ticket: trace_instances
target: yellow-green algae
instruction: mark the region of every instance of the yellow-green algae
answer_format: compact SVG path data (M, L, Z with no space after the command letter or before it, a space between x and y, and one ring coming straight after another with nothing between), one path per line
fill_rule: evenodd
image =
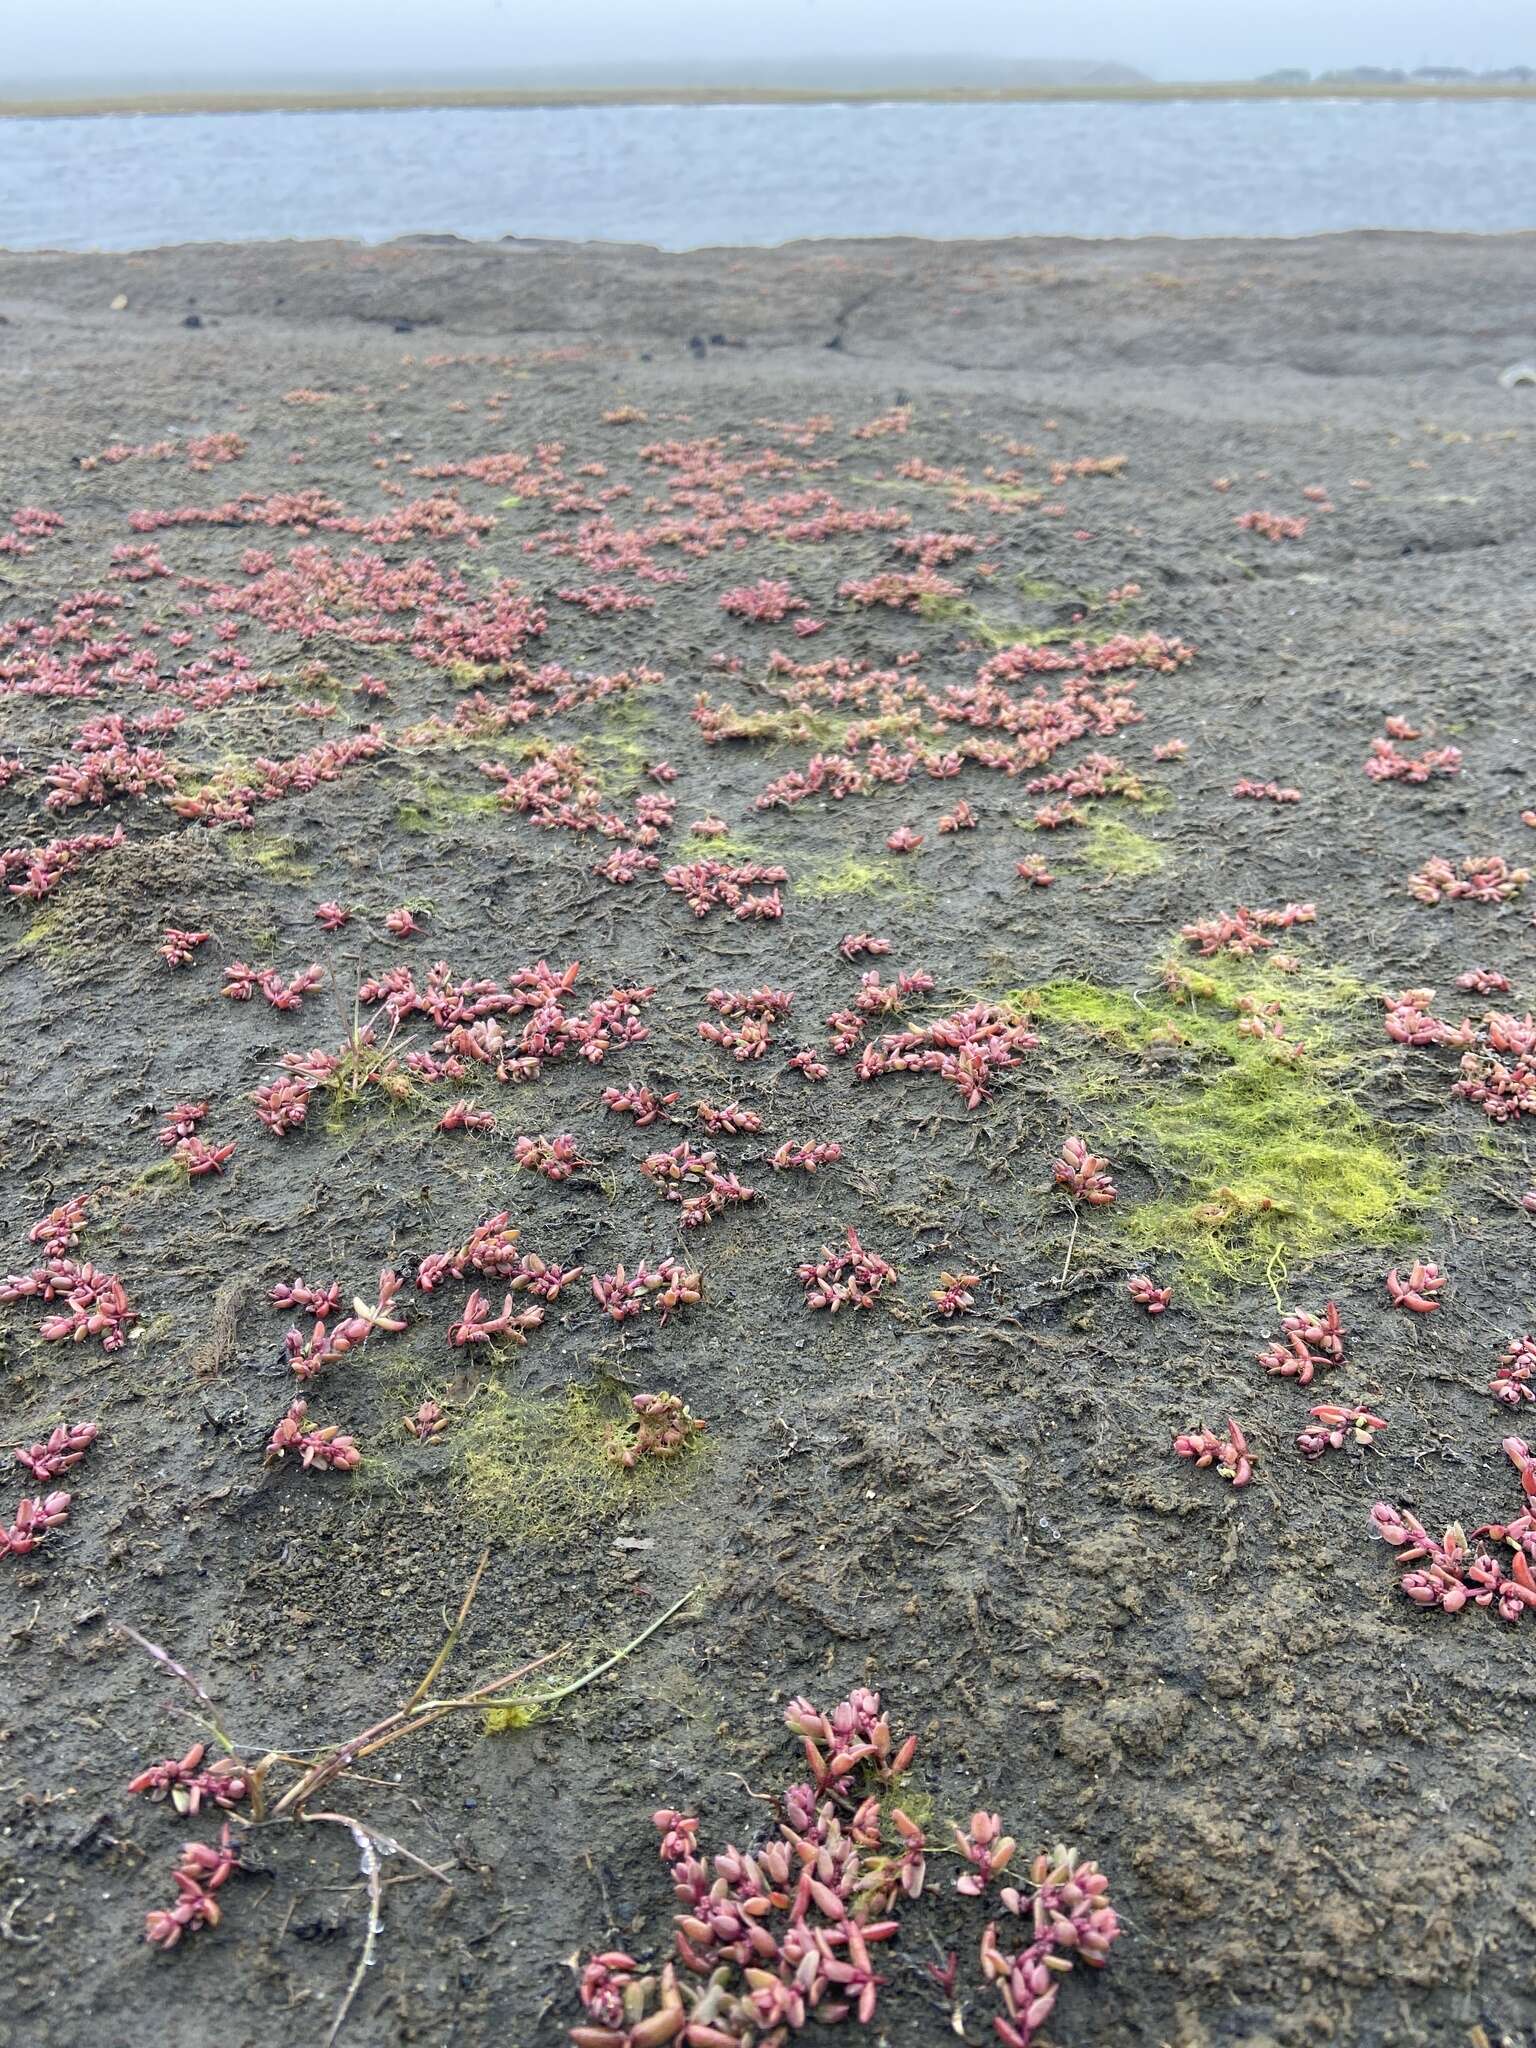
M1365 1109L1356 1091L1371 1069L1372 1055L1350 1032L1372 1012L1365 988L1343 972L1304 967L1288 974L1266 962L1221 957L1205 963L1172 962L1164 985L1144 996L1071 979L1020 992L1013 1001L1041 1024L1043 1045L1068 1059L1081 1097L1095 1102L1096 1143L1132 1145L1167 1190L1144 1202L1121 1201L1112 1225L1131 1251L1177 1256L1185 1283L1198 1293L1262 1275L1275 1285L1286 1271L1353 1244L1392 1244L1432 1197L1433 1175L1406 1159L1398 1131ZM1238 1031L1246 1006L1280 1005L1287 1040L1301 1040L1305 1051L1291 1059L1274 1042Z
M680 1489L699 1454L642 1463L632 1471L622 1467L612 1453L626 1412L617 1398L574 1385L555 1395L521 1394L493 1384L482 1391L465 1416L460 1434L468 1508L512 1541L568 1544L598 1521L636 1506L648 1506Z

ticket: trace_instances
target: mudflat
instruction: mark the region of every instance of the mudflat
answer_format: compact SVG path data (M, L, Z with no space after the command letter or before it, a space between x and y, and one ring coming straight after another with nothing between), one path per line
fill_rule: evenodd
M581 1961L612 1949L659 1973L679 1907L651 1813L698 1815L703 1853L812 1833L787 1706L871 1688L917 1753L899 1787L864 1757L821 1788L861 1859L900 1931L871 1948L885 2040L993 2039L981 1931L1027 1940L996 1894L958 1895L955 1826L1000 1813L1022 1878L1057 1843L1099 1863L1122 1928L1103 1969L1067 1973L1045 2034L1064 2044L1515 2044L1532 2026L1529 1563L1519 1438L1533 1389L1532 922L1536 387L1499 374L1536 355L1536 237L1353 236L1283 243L872 242L693 252L443 239L0 257L0 1208L0 1355L18 1464L5 1499L0 2043L289 2044L362 2043L536 2044L628 2023L577 1999ZM718 1986L678 1965L696 2025L752 2039L739 1960ZM928 1838L922 1896L892 1892L893 1805ZM801 1916L847 1964L854 1883ZM172 1866L228 1823L239 1867ZM774 1906L768 1974L790 1975L790 1909ZM476 1707L428 1709L557 1652ZM402 1739L337 1767L336 1748L382 1724ZM1173 1446L1204 1429L1227 1447L1202 1466Z

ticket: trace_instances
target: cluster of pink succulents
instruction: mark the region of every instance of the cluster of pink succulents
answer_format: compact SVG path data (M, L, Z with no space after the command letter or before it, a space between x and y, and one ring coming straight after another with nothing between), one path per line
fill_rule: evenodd
M1304 1458L1314 1460L1349 1443L1361 1449L1372 1448L1378 1434L1387 1427L1387 1422L1359 1405L1318 1404L1309 1409L1310 1424L1297 1435L1296 1444Z
M838 596L860 608L881 606L896 610L919 611L927 604L960 599L964 594L961 586L928 568L908 572L887 571L864 579L848 579L838 586Z
M1302 539L1307 531L1308 515L1287 515L1265 510L1251 510L1234 517L1234 523L1239 529L1256 533L1272 543Z
M900 1278L895 1267L862 1244L855 1229L848 1225L845 1229L846 1244L842 1250L823 1245L821 1259L803 1262L797 1269L808 1309L836 1312L847 1306L859 1311L873 1309L885 1287Z
M669 1151L651 1153L641 1163L641 1171L663 1199L679 1205L679 1221L684 1229L703 1226L725 1212L729 1206L753 1201L757 1193L722 1166L717 1154L710 1149L696 1150L685 1140Z
M1052 1182L1062 1189L1074 1204L1080 1201L1092 1206L1107 1206L1117 1199L1117 1190L1109 1174L1109 1160L1093 1153L1084 1140L1076 1135L1070 1135L1062 1142L1060 1154L1052 1164Z
M776 1799L777 1828L748 1851L731 1846L709 1859L699 1852L699 1820L666 1807L652 1815L677 1902L674 1960L647 1972L627 1951L609 1950L588 1959L578 1980L585 2021L570 2031L575 2048L658 2048L669 2040L718 2048L782 2041L815 2023L875 2025L881 1991L889 1980L874 1960L925 1894L932 1855L924 1828L895 1801L916 1754L916 1738L896 1739L877 1695L860 1688L827 1715L802 1698L791 1702L784 1718L800 1739L810 1777ZM979 1972L1001 2001L993 2026L1007 2048L1032 2048L1074 1966L1102 1967L1120 1930L1102 1872L1064 1846L1037 1856L1017 1883L1007 1882L1017 1849L996 1815L981 1812L949 1831L966 1867L954 1885L960 1898L995 1897L997 1915L983 1930L978 1953ZM1022 1940L999 1931L1022 1922Z
M72 1497L70 1492L59 1490L45 1496L21 1497L10 1524L0 1524L0 1556L26 1556L36 1550L52 1530L63 1525L69 1518Z
M622 1263L612 1272L593 1275L591 1286L593 1297L611 1321L623 1323L653 1309L659 1310L662 1325L681 1308L697 1304L702 1299L702 1278L698 1272L686 1268L678 1261L664 1257L653 1269L641 1259L630 1273Z
M1375 782L1398 781L1419 784L1427 782L1435 775L1450 777L1458 773L1462 762L1462 750L1452 745L1427 750L1418 757L1407 756L1393 743L1397 736L1416 738L1419 734L1410 731L1406 734L1374 738L1362 771Z
M842 958L851 963L862 955L883 955L891 951L890 940L865 932L845 934L839 943L838 950Z
M1301 802L1301 789L1291 786L1282 786L1271 780L1260 783L1248 777L1241 777L1233 786L1231 794L1234 798L1267 801L1280 805L1291 805Z
M1258 1355L1258 1361L1268 1372L1295 1379L1303 1387L1310 1385L1317 1371L1342 1364L1344 1357L1344 1332L1336 1305L1329 1300L1320 1315L1309 1311L1297 1311L1282 1316L1282 1337Z
M798 1170L813 1174L823 1167L837 1162L843 1155L842 1145L834 1141L785 1140L770 1157L769 1164L776 1171Z
M448 1416L436 1399L425 1399L413 1413L403 1419L402 1426L407 1433L419 1442L432 1442L438 1440L446 1431L448 1424Z
M680 1396L666 1392L641 1392L631 1396L630 1413L622 1430L615 1435L612 1447L613 1459L628 1471L647 1461L664 1461L676 1458L695 1446L708 1424L693 1416Z
M1224 952L1244 958L1278 943L1268 933L1315 922L1316 905L1289 903L1276 910L1254 909L1241 905L1233 911L1181 926L1181 935L1203 957L1208 958Z
M1488 1392L1506 1406L1517 1407L1526 1402L1536 1402L1536 1338L1524 1334L1511 1340L1499 1359L1497 1369L1489 1384Z
M301 1398L294 1400L271 1434L266 1450L265 1463L277 1463L290 1454L297 1455L302 1469L349 1471L361 1465L362 1455L354 1439L342 1433L338 1425L315 1426L308 1421L308 1403Z
M979 1003L922 1028L888 1034L863 1048L856 1070L860 1082L899 1072L934 1073L958 1090L968 1107L975 1108L987 1099L994 1078L1016 1066L1024 1052L1039 1045L1038 1037L1010 1011L991 1004Z
M173 1948L189 1933L220 1924L221 1908L215 1894L240 1867L240 1849L231 1839L227 1822L216 1846L199 1842L186 1842L172 1874L177 1896L171 1907L146 1913L144 1934L147 1943L165 1952Z
M272 1007L281 1011L296 1011L301 1008L304 995L320 987L324 981L324 969L317 961L286 980L273 969L255 970L240 960L225 966L223 996L235 1001L249 1001L258 989Z
M400 1275L388 1267L379 1270L376 1303L370 1304L354 1297L352 1314L328 1326L318 1306L310 1308L317 1319L307 1338L297 1327L289 1330L284 1342L285 1355L295 1375L306 1382L363 1347L375 1333L390 1335L402 1333L408 1325L394 1303L404 1283ZM336 1296L335 1286L323 1292L304 1290L304 1282L295 1280L286 1290L273 1289L273 1301L332 1304Z
M1253 1476L1253 1453L1244 1432L1235 1419L1228 1418L1225 1432L1219 1433L1203 1426L1177 1436L1172 1440L1175 1454L1192 1461L1198 1469L1214 1466L1221 1477L1237 1488L1247 1486Z
M644 1128L658 1121L678 1098L677 1090L661 1096L648 1086L632 1083L622 1088L608 1087L602 1091L602 1100L609 1113L631 1115L637 1128Z
M523 1170L538 1173L553 1183L568 1179L579 1169L589 1164L579 1153L576 1139L571 1134L559 1134L553 1137L542 1135L521 1135L516 1139L514 1151L517 1166Z
M1015 871L1018 877L1033 887L1050 887L1056 878L1050 871L1043 856L1029 854L1016 863Z
M1488 994L1509 992L1511 985L1508 977L1501 970L1485 967L1476 967L1464 971L1456 976L1455 985L1464 991Z
M168 966L175 970L193 965L196 949L207 943L211 936L210 931L187 929L170 926L165 929L161 944L157 950Z
M1447 1278L1434 1263L1415 1260L1405 1279L1395 1267L1384 1278L1387 1292L1393 1305L1421 1314L1433 1313L1439 1306L1438 1298L1447 1284Z
M0 1305L27 1300L63 1305L39 1324L39 1333L46 1341L80 1342L96 1337L107 1352L120 1350L131 1335L134 1310L120 1279L87 1263L52 1254L45 1263L26 1271L0 1277Z
M167 1799L180 1817L196 1816L205 1806L228 1812L245 1800L252 1790L249 1771L228 1753L206 1763L207 1743L198 1741L180 1758L167 1759L144 1769L128 1783L127 1792L160 1801Z
M494 1112L475 1107L467 1098L461 1098L450 1105L439 1120L436 1127L440 1132L449 1133L460 1130L477 1134L493 1134L498 1129Z
M1127 1278L1127 1291L1132 1301L1144 1309L1149 1316L1158 1316L1165 1312L1172 1302L1172 1288L1160 1287L1148 1274L1132 1274Z
M788 880L788 871L779 865L752 861L732 863L710 857L669 867L661 877L666 886L684 899L697 917L703 918L716 908L729 909L738 920L776 920L782 916L782 899L778 885Z
M762 1117L758 1112L734 1100L719 1106L704 1099L693 1105L695 1114L706 1130L712 1134L754 1134L762 1129Z
M1473 1531L1471 1540L1458 1522L1437 1538L1410 1512L1379 1501L1370 1512L1375 1535L1397 1549L1397 1565L1413 1567L1400 1580L1401 1589L1414 1604L1453 1613L1470 1604L1494 1608L1505 1621L1517 1622L1527 1608L1536 1608L1536 1464L1525 1440L1509 1436L1502 1445L1518 1474L1524 1499L1523 1511L1510 1522L1490 1524ZM1508 1548L1507 1560L1496 1555L1499 1548ZM1485 1538L1495 1546L1492 1551L1480 1543Z
M88 833L65 839L55 838L39 846L18 845L0 850L0 879L11 896L36 902L50 895L60 882L90 857L111 851L124 844L125 832L120 824L110 833Z
M456 1322L449 1331L450 1342L457 1347L472 1347L504 1341L519 1345L526 1343L528 1333L543 1324L545 1311L536 1301L518 1308L511 1290L505 1294L500 1311L492 1315L490 1302L483 1292L477 1289L471 1292Z
M793 612L806 610L805 601L795 595L787 580L762 578L753 584L724 591L718 601L721 609L746 621L760 623L779 623Z
M1530 879L1530 869L1511 865L1500 854L1465 858L1457 865L1440 856L1430 858L1409 878L1409 891L1419 903L1432 907L1444 901L1466 900L1488 904L1504 903L1518 896Z
M944 1269L939 1273L939 1286L930 1291L929 1298L935 1314L947 1320L958 1314L967 1313L975 1306L974 1290L980 1283L980 1276L973 1273L962 1273Z

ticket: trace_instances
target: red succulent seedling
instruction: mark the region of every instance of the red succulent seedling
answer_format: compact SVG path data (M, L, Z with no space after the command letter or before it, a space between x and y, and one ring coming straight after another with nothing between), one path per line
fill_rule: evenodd
M1159 1287L1148 1274L1133 1274L1127 1278L1127 1291L1132 1301L1143 1307L1148 1315L1155 1316L1163 1314L1172 1302L1172 1288Z
M698 1436L706 1430L706 1423L692 1415L680 1396L665 1392L641 1393L631 1397L631 1416L624 1431L616 1437L611 1448L615 1461L630 1471L646 1460L669 1460L694 1447Z
M1117 1199L1117 1190L1108 1173L1109 1160L1092 1153L1084 1140L1070 1134L1062 1143L1060 1155L1053 1163L1052 1174L1054 1183L1062 1187L1073 1202L1083 1201L1092 1206L1105 1206Z
M0 1555L28 1555L38 1547L52 1530L63 1525L69 1518L72 1497L67 1491L56 1491L46 1496L21 1497L11 1523L0 1527Z
M1295 1442L1305 1458L1316 1459L1331 1449L1339 1449L1348 1441L1361 1448L1372 1448L1376 1434L1387 1427L1385 1420L1358 1406L1345 1407L1332 1404L1319 1404L1308 1410L1315 1426L1299 1432Z
M45 1441L16 1447L13 1454L15 1462L23 1466L37 1482L44 1483L80 1462L97 1438L98 1428L96 1423L58 1424Z
M1536 1401L1536 1337L1525 1334L1512 1340L1500 1358L1497 1371L1489 1383L1488 1393L1503 1404L1514 1407Z
M1220 1435L1204 1426L1173 1438L1173 1448L1179 1456L1192 1460L1198 1469L1214 1465L1221 1476L1238 1489L1247 1485L1253 1474L1252 1452L1244 1433L1234 1419L1229 1418L1225 1435Z
M978 1274L958 1273L945 1269L939 1275L939 1286L929 1293L936 1314L945 1319L970 1311L975 1305L974 1290L980 1283Z
M145 1918L145 1941L166 1951L176 1946L185 1934L220 1923L221 1910L214 1894L239 1867L240 1848L231 1841L229 1826L226 1822L217 1846L196 1842L185 1843L180 1860L172 1873L178 1896L170 1909L150 1911Z
M361 1454L353 1438L342 1434L336 1425L317 1427L307 1422L307 1401L296 1399L273 1431L266 1448L265 1463L277 1463L291 1452L297 1455L302 1469L353 1470L362 1462Z
M230 1811L247 1797L252 1786L249 1771L230 1755L221 1756L204 1769L207 1744L199 1741L180 1759L169 1759L145 1769L131 1780L126 1789L131 1794L146 1794L154 1800L169 1799L179 1816L195 1816L205 1804Z
M1447 1277L1433 1264L1415 1260L1405 1281L1397 1268L1390 1269L1384 1282L1393 1304L1420 1314L1432 1313L1440 1306L1438 1298L1447 1283Z

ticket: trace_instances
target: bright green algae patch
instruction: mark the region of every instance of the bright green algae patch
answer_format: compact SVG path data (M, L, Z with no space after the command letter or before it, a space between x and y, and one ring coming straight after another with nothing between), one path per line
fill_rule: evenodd
M1197 1291L1262 1275L1276 1283L1286 1270L1350 1245L1391 1243L1434 1192L1426 1175L1415 1179L1395 1129L1365 1109L1356 1091L1371 1069L1371 1053L1352 1041L1349 1027L1370 1014L1369 998L1359 983L1340 973L1303 967L1289 975L1261 961L1219 958L1209 962L1172 964L1163 988L1143 997L1072 979L1021 992L1014 1001L1039 1022L1044 1048L1065 1059L1080 1099L1094 1103L1094 1142L1111 1148L1117 1139L1141 1155L1164 1191L1145 1201L1120 1200L1112 1225L1137 1255L1173 1254ZM1245 1015L1262 1017L1278 1004L1286 1039L1248 1036L1237 1027ZM1298 1039L1305 1050L1293 1059L1282 1048Z

